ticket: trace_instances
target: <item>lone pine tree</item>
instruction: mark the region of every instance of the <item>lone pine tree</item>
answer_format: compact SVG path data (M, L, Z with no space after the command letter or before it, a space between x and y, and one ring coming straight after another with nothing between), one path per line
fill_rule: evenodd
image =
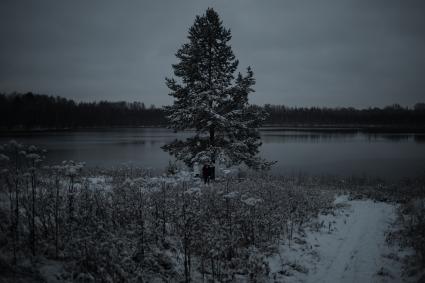
M180 78L179 82L172 78L166 78L166 84L171 91L170 95L174 97L174 105L165 107L170 126L176 131L188 129L195 129L195 134L184 141L176 139L162 148L180 160L184 161L188 166L192 166L194 162L215 164L218 160L227 165L235 165L243 163L254 169L269 167L270 163L263 160L257 156L261 142L259 133L257 129L265 119L265 113L258 107L253 106L248 104L248 94L254 91L252 88L255 83L252 69L248 66L246 76L239 73L235 79L234 74L238 67L238 61L235 57L229 44L231 33L229 29L224 28L218 14L212 8L208 8L205 14L201 16L196 16L193 26L189 28L188 42L177 51L176 56L180 61L172 66L176 77Z

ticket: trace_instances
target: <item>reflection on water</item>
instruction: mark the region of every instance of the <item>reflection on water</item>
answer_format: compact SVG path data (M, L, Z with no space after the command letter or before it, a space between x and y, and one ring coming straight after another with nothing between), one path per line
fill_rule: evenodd
M425 134L421 135L415 135L414 138L415 142L420 143L425 143Z
M267 143L268 142L318 142L334 140L338 140L342 142L345 140L351 140L356 138L357 134L355 133L335 133L321 132L323 133L317 132L298 132L294 131L280 132L274 132L268 131L261 134L263 142Z
M302 131L263 131L261 136L262 136L264 142L286 141L287 142L295 141L304 142L322 142L334 140L341 141L339 142L358 140L366 140L370 142L374 142L382 140L386 140L394 142L403 142L411 140L418 142L425 142L425 134L409 134L401 133L403 134L385 133L365 133L357 131L331 131L327 130L320 132L314 131L310 132Z
M391 178L399 178L424 174L425 170L425 134L391 134L364 133L354 130L306 130L300 131L276 129L272 130L268 129L261 132L263 143L260 149L261 155L270 160L278 161L271 172L276 174L297 173L359 175L363 174ZM131 162L136 166L163 169L171 158L168 154L162 151L160 147L176 138L184 138L189 136L191 132L174 133L170 130L161 128L130 128L126 129L91 130L67 132L22 133L14 136L0 136L0 144L12 139L24 143L37 145L48 150L48 158L51 163L58 163L64 160L73 160L86 161L88 166L101 166L112 167Z

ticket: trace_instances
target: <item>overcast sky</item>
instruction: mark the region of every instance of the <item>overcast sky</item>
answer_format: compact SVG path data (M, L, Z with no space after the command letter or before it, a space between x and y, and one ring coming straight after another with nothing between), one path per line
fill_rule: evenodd
M291 106L351 106L358 107L381 106L397 103L410 106L419 101L425 101L425 1L372 1L346 0L322 1L279 0L257 1L160 1L37 1L1 0L0 8L0 92L27 91L68 97L79 101L108 100L142 101L148 104L163 105L172 103L163 79L172 75L171 64L177 62L174 54L181 45L187 41L187 32L196 15L204 13L207 7L213 7L220 15L226 28L231 28L233 37L230 43L243 71L249 64L253 68L257 82L251 102L258 104L283 104Z

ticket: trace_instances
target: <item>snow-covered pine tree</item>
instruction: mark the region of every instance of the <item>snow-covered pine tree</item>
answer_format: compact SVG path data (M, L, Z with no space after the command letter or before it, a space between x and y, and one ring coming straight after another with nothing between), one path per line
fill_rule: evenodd
M227 165L236 165L244 163L249 167L256 169L269 167L271 163L265 161L257 156L261 142L257 128L261 125L266 116L264 111L248 103L248 94L254 91L252 88L255 83L253 72L249 66L245 76L239 73L235 79L234 74L238 67L238 63L229 44L231 33L229 29L224 28L218 14L212 8L208 8L205 14L201 16L196 16L193 26L189 28L188 42L177 51L176 56L179 60L178 64L173 64L174 74L181 80L177 81L173 78L166 78L166 85L173 91L169 94L174 97L174 104L165 108L171 128L177 131L188 129L195 129L195 135L183 141L177 139L162 148L190 166L196 162L202 163L209 162L214 164L219 161Z

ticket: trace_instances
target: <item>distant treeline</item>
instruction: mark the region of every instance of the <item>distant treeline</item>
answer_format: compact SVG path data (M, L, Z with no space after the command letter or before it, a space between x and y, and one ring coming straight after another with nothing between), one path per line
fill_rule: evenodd
M76 102L72 100L56 96L41 95L30 93L22 94L15 93L11 94L0 94L0 129L12 130L19 129L29 129L46 128L51 129L74 128L120 126L163 126L167 124L165 114L161 108L157 108L153 105L146 107L144 103L138 102L110 102L106 101L94 102ZM342 108L296 107L288 107L281 105L272 105L266 104L263 108L269 115L265 122L266 125L284 125L288 126L309 125L343 125L357 126L372 125L425 128L425 103L418 103L412 108L403 107L397 104L383 108L370 108L366 109Z
M116 126L142 126L165 125L166 121L162 110L154 106L146 107L143 103L137 102L109 102L105 101L95 102L76 102L72 100L56 96L41 95L29 93L25 94L0 94L0 127L6 129L63 128L99 127Z
M288 107L280 105L265 105L264 108L269 115L266 121L267 124L292 125L308 124L313 125L347 125L360 126L364 125L399 126L406 126L425 127L425 103L418 103L412 108L403 107L398 104L396 104L382 108L377 108L357 109L350 107L337 108L301 107Z

